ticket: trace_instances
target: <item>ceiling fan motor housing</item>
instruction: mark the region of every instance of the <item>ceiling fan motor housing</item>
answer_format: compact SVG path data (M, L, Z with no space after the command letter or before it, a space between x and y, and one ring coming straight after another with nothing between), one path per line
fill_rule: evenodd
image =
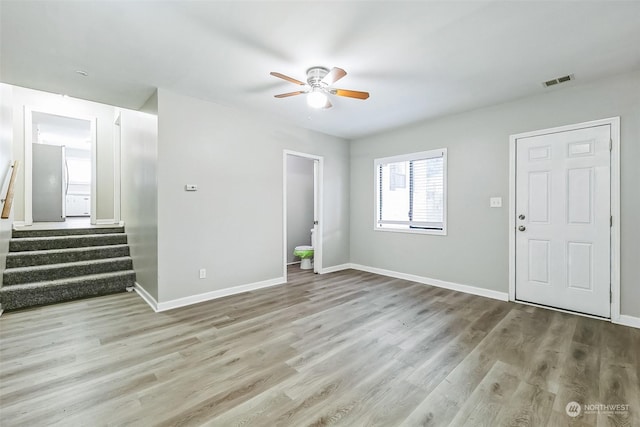
M307 70L307 82L312 88L326 86L326 85L321 82L324 77L328 74L329 70L327 68L316 66L318 67L312 67Z

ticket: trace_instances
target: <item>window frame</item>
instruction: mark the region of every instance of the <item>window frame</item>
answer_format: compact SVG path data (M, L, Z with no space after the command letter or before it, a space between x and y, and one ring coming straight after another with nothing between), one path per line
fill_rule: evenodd
M374 172L373 176L374 194L374 220L373 227L374 231L393 232L400 233L438 235L447 236L447 212L448 190L447 177L448 173L447 160L447 148L437 149L374 159ZM443 157L443 216L442 229L406 228L398 228L378 226L378 220L380 212L380 206L379 165L384 164L429 159L430 158ZM410 185L409 179L406 185Z

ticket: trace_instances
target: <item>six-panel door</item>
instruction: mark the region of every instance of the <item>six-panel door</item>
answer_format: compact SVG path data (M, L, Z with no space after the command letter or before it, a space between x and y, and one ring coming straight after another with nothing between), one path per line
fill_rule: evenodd
M610 125L604 125L575 130L523 138L516 140L516 287L516 300L525 301L610 318Z

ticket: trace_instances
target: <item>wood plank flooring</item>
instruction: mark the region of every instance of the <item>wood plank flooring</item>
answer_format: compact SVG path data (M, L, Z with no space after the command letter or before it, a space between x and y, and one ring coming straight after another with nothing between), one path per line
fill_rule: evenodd
M0 319L0 426L121 426L328 426L640 426L640 330L524 305L503 302L352 270L319 276L293 268L287 284L156 314L135 294L120 294L4 314ZM564 408L572 401L590 405L629 404L628 411L584 410L575 418L568 416Z

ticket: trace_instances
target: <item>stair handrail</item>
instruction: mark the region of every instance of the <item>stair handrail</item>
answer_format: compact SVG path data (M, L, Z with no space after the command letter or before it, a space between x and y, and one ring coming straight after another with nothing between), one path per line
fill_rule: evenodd
M11 210L14 197L14 191L15 183L17 176L17 171L19 162L17 159L11 166L12 171L10 179L5 198L0 200L0 202L4 204L0 218L3 219L8 219L10 215Z

